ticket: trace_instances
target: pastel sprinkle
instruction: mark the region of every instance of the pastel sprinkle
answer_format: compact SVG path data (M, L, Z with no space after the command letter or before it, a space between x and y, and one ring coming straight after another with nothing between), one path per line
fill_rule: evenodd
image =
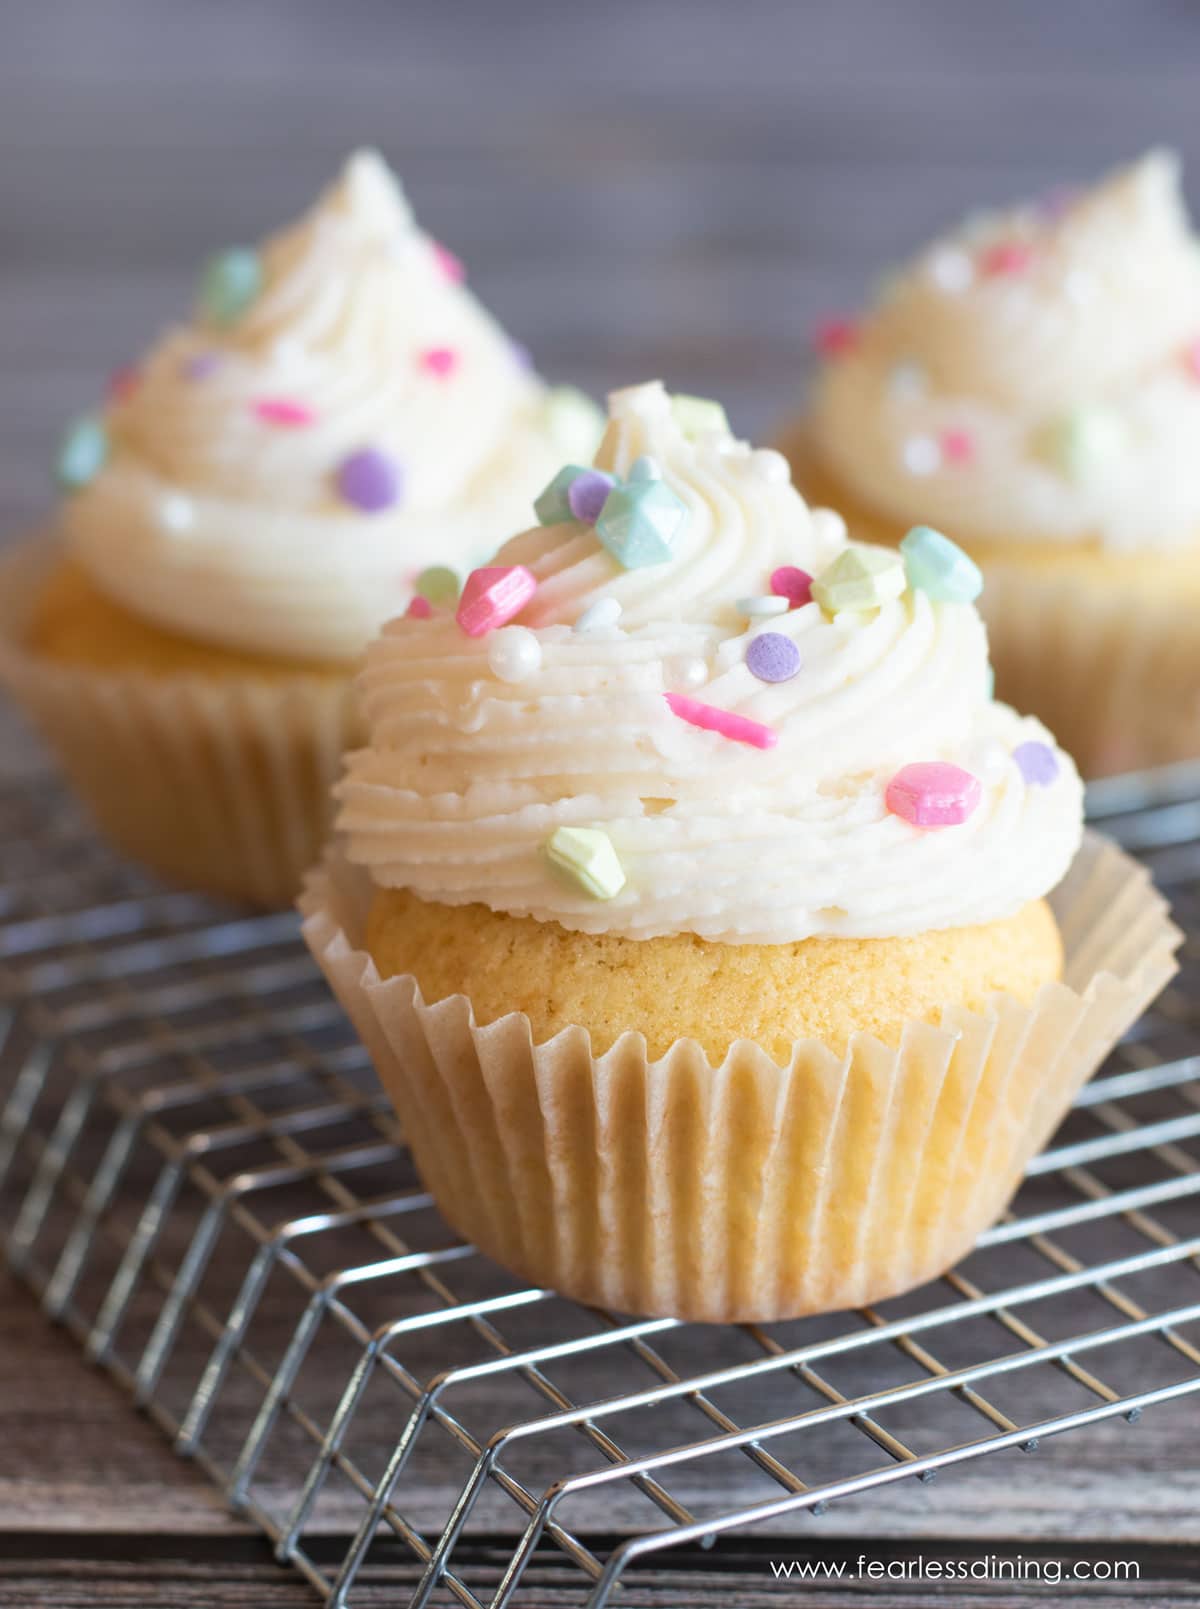
M791 608L801 607L811 601L813 577L807 572L795 566L780 566L771 573L770 584L773 592L787 599Z
M575 621L573 628L574 632L585 632L615 625L620 618L622 611L621 605L617 599L610 596L606 596L597 600L586 608Z
M520 342L512 341L510 345L511 354L515 363L519 369L526 371L533 371L533 358L529 348Z
M253 412L266 423L288 428L296 428L311 425L317 416L306 404L287 398L266 397L254 400L251 405Z
M544 851L551 863L569 876L586 892L598 899L612 899L625 885L626 877L617 852L606 832L598 828L558 827L545 842Z
M941 455L946 462L962 464L970 462L974 455L974 439L968 431L953 428L942 431L938 439Z
M675 422L686 437L693 439L705 434L715 433L726 435L731 433L724 407L717 401L688 394L678 393L672 396L671 407Z
M681 655L664 664L664 679L685 687L696 688L704 685L709 680L709 665L707 660L698 655Z
M1021 242L1000 242L986 249L980 256L980 268L986 274L992 276L1003 276L1023 273L1031 266L1034 254L1031 247Z
M848 317L823 317L814 326L812 340L816 352L827 361L848 356L857 346L860 334L858 323Z
M461 629L470 637L480 637L508 623L534 595L537 589L537 582L532 572L524 565L483 567L472 571L465 581L456 612L456 619Z
M422 570L416 578L415 587L416 593L433 604L448 605L457 601L460 593L460 579L456 571L447 566L433 566Z
M431 602L423 596L415 595L410 601L406 610L406 617L417 619L428 619L432 617L434 611Z
M903 594L907 584L905 565L898 554L877 547L855 547L846 548L812 584L812 597L829 614L877 608Z
M365 513L376 513L393 506L400 500L403 492L403 474L396 460L380 449L368 447L355 451L342 460L336 472L336 482L339 493L347 503Z
M419 362L422 369L440 378L446 378L458 367L459 355L455 349L447 347L435 347L427 349L420 354Z
M885 800L888 811L920 827L941 827L961 824L966 821L978 806L982 790L978 778L960 767L946 762L933 761L909 764L896 773L886 788Z
M182 376L191 381L200 381L209 377L221 366L221 355L214 351L202 351L188 355L180 365Z
M517 684L535 673L542 665L542 647L536 635L525 627L510 625L495 631L489 636L487 651L489 667L500 680Z
M990 700L994 699L996 682L994 666L989 662L985 668L985 676L984 680L985 696Z
M746 658L747 667L756 678L767 683L778 683L791 679L800 670L801 658L798 647L790 637L778 632L762 632L755 636L747 649Z
M54 470L57 482L64 490L75 491L87 485L97 474L107 459L109 446L107 433L99 418L86 416L75 421L69 426L61 439L56 456Z
M1198 337L1185 348L1184 355L1185 368L1192 379L1200 381L1200 337Z
M569 485L567 491L567 501L572 517L587 524L594 524L601 512L609 495L616 483L615 476L599 470L589 469L577 476Z
M927 270L931 278L942 292L953 294L962 293L970 287L974 278L974 267L969 254L956 246L944 246L933 249L927 260Z
M902 458L904 466L911 474L923 477L934 473L941 467L942 453L939 443L935 438L927 436L915 436L907 439L902 448Z
M595 523L596 535L609 554L626 569L636 569L667 562L672 556L672 543L687 519L687 506L664 480L630 483L615 487L609 494Z
M1049 425L1042 433L1038 445L1043 456L1057 469L1071 479L1082 480L1095 470L1102 461L1120 448L1125 437L1119 418L1103 405L1080 405Z
M262 266L257 252L250 248L233 247L214 254L208 258L202 270L200 285L200 300L202 308L211 321L220 325L233 324L258 296L262 287Z
M649 455L641 455L631 465L628 475L628 480L635 483L655 481L662 479L662 470L657 460Z
M123 366L114 371L109 377L106 386L106 400L117 404L127 400L138 387L141 377L139 372L134 366Z
M754 451L750 458L750 465L753 473L762 480L770 484L784 484L789 482L791 477L790 465L783 454L771 448L762 448Z
M159 505L159 516L162 524L165 528L174 532L183 532L194 526L196 515L195 506L190 499L179 493L168 493L162 499Z
M1057 755L1049 745L1037 740L1029 740L1018 745L1011 754L1026 782L1034 786L1049 786L1057 779L1060 769Z
M435 240L431 242L436 264L446 280L454 285L464 282L466 278L466 270L464 264L456 255L440 242Z
M548 526L568 522L574 518L569 498L569 492L574 481L588 472L581 466L569 463L559 471L534 501L533 507L541 525Z
M939 602L970 603L979 596L983 588L983 575L978 566L957 544L933 528L924 525L911 528L899 545L910 585Z
M712 731L731 740L764 750L773 748L778 743L778 733L771 728L753 720L702 702L682 694L668 692L664 696L673 714L692 725L704 730Z
M786 596L773 594L742 597L735 602L738 613L749 619L766 618L786 613L791 606Z
M888 373L887 382L890 394L900 400L912 400L923 395L927 386L927 376L922 366L914 360L902 360L892 366Z

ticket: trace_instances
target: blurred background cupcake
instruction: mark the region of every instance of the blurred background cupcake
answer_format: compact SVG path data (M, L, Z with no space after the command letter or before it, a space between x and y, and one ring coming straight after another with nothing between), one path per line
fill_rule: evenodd
M1200 589L1200 245L1189 227L1176 157L1158 150L1081 193L1057 190L1010 210L973 215L888 278L865 316L827 323L818 334L825 359L809 412L784 441L803 487L843 508L857 536L894 543L916 521L930 519L965 545L988 577L983 600L1000 696L1045 718L1087 774L1126 770L1200 754L1200 648L1194 626Z
M267 904L287 901L319 847L338 757L356 733L351 676L366 641L388 617L455 597L463 575L529 514L532 497L563 458L591 453L600 416L579 392L550 389L466 287L461 262L418 228L394 178L376 153L362 151L301 221L260 246L219 251L205 264L193 321L169 330L136 365L113 376L104 407L70 425L59 450L56 470L63 495L53 534L32 540L5 561L0 638L0 677L43 730L99 824L119 846L171 880Z

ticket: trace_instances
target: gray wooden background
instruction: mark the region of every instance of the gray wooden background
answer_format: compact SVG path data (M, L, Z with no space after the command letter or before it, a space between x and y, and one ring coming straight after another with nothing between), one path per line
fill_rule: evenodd
M968 207L1087 177L1160 141L1176 145L1191 162L1190 190L1200 196L1200 7L1185 0L912 0L850 0L828 4L759 0L471 0L408 4L390 0L0 0L0 542L36 524L49 509L49 463L59 426L190 297L196 263L212 246L254 238L302 209L356 143L377 143L400 171L423 223L465 258L475 288L552 376L602 390L648 376L723 398L744 434L767 432L801 397L809 325L825 310L853 307L882 267ZM17 1287L0 1283L0 1602L18 1605L306 1604L309 1596L238 1535L195 1472L179 1466L104 1380L88 1372ZM1104 1434L1079 1445L1078 1481L1064 1484L1058 1534L1169 1538L1178 1534L1177 1480L1195 1478L1195 1455L1174 1443L1172 1472L1143 1444L1121 1490L1103 1471L1113 1443ZM676 1577L670 1602L781 1602L758 1561L741 1575ZM1178 1603L1200 1590L1196 1562L1143 1581L1137 1603ZM0 713L0 767L29 763L30 750ZM916 1602L913 1596L842 1592L838 1604ZM977 1596L995 1606L1018 1600L998 1587ZM1134 1602L1133 1589L1112 1589L1106 1603Z

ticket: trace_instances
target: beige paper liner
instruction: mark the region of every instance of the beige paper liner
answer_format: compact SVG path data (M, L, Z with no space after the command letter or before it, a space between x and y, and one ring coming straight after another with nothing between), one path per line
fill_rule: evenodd
M590 1303L627 1311L710 1321L766 1321L877 1301L923 1282L954 1264L1005 1208L1028 1161L1054 1130L1082 1083L1173 973L1179 935L1144 869L1091 833L1053 900L1066 950L1065 982L1045 986L1031 1009L998 995L986 1014L948 1008L939 1027L910 1021L895 1052L863 1034L840 1057L816 1040L799 1041L784 1068L743 1040L714 1068L694 1041L681 1040L659 1061L649 1061L641 1034L627 1032L606 1054L593 1058L586 1030L575 1026L536 1046L523 1013L478 1027L462 994L428 1006L410 976L383 981L361 944L372 891L367 875L333 854L310 876L300 903L307 943L365 1044L401 1119L420 1172L448 1222L521 1277Z
M280 679L95 669L32 655L22 645L28 617L43 578L58 555L45 538L22 544L0 562L0 685L20 705L54 750L75 792L113 845L172 883L268 907L282 907L295 897L305 872L318 857L332 818L331 790L343 751L359 739L352 682L301 675Z

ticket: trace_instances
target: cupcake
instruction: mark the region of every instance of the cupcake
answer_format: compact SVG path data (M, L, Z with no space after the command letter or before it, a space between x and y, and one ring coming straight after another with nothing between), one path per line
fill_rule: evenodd
M849 542L843 520L800 499L781 455L733 439L719 407L648 384L617 393L595 467L567 466L536 501L540 522L467 579L458 608L392 622L370 649L360 683L368 737L340 782L339 841L302 896L307 941L370 1050L428 1186L451 1225L522 1277L611 1308L705 1320L767 1320L878 1300L944 1271L997 1215L1083 1080L1170 973L1176 936L1142 869L1082 830L1080 780L1045 728L992 700L974 564L933 530L896 552Z
M417 227L397 183L378 155L361 151L303 219L259 248L222 251L205 265L193 321L168 331L135 368L116 377L103 407L68 430L56 465L63 494L53 537L28 542L5 564L0 593L0 678L39 724L98 823L117 845L172 881L264 903L286 903L321 847L339 754L357 735L351 680L366 643L387 618L454 597L461 579L531 514L531 500L562 457L591 453L600 434L600 414L576 392L549 390L464 284L461 264Z
M1158 151L1081 195L1056 194L1010 211L978 215L889 277L876 305L859 321L834 321L819 332L825 359L810 416L784 442L804 491L843 510L856 537L894 543L916 521L929 521L966 547L988 578L982 603L1002 697L1045 718L1088 775L1133 768L1200 754L1200 648L1193 624L1200 595L1200 245L1188 225L1175 157Z

